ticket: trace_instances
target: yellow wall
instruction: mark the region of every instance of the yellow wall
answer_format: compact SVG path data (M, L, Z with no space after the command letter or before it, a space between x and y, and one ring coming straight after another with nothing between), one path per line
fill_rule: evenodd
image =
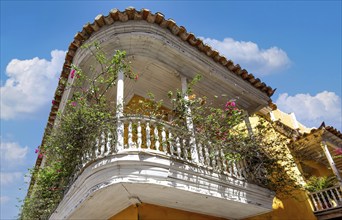
M249 218L245 219L246 220L316 220L316 218L313 213L310 205L307 199L305 192L297 191L292 194L296 196L294 197L290 197L286 199L281 200L277 198L274 198L272 207L273 211L269 213Z
M314 169L313 170L310 174L311 175L318 176L316 177L329 176L334 175L331 169L327 169L329 168L315 161L309 160L305 160L307 161L303 161L303 165L304 164Z
M292 193L292 196L288 196L285 198L279 198L275 197L272 204L273 211L269 213L249 218L247 219L249 220L307 220L316 219L312 211L306 192L297 190ZM303 177L298 166L293 166L290 170L296 174L297 184L306 184ZM278 146L285 152L287 152L289 159L296 159L293 158L290 150L288 149L287 144L288 139L282 144ZM282 135L274 129L267 134L270 139ZM257 116L253 118L249 118L253 127L258 123L259 119ZM323 174L327 171L323 167L315 166L318 172ZM286 160L280 163L286 163Z
M111 217L109 220L138 220L138 211L137 207L133 206L130 206L117 214Z
M171 208L160 206L148 204L141 204L137 207L131 206L117 214L111 217L109 220L224 220L226 219L205 215L199 214Z

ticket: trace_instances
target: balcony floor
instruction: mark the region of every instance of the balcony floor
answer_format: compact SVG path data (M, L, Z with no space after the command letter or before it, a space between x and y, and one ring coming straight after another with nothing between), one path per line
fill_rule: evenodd
M134 151L130 150L121 152L115 155L98 159L87 166L79 175L50 219L107 219L133 204L140 203L147 203L208 215L226 218L240 219L272 211L272 205L273 193L263 188L223 174L218 174L207 168L170 157L165 154L148 151Z

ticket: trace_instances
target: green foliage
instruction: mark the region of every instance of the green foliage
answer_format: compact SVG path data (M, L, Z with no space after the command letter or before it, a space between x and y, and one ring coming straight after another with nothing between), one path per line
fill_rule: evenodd
M193 91L193 87L202 77L196 76L193 81L189 83L189 87L185 94L187 99L182 92L178 90L174 92L169 91L168 96L172 106L171 123L184 131L187 131L191 122L195 133L197 143L201 143L205 146L213 148L212 153L212 157L222 150L230 166L234 163L243 161L246 165L245 170L247 181L267 188L276 192L278 197L287 196L295 189L303 188L299 183L299 175L296 164L287 147L287 138L275 131L273 124L260 116L254 116L259 119L253 129L253 134L249 133L244 121L247 116L243 110L239 109L234 100L229 100L221 106L217 106L215 100L210 100L206 97L197 97ZM160 107L162 103L156 104L153 96L153 103L155 103L156 111L149 111L153 113L160 114Z
M94 151L96 137L100 135L103 130L111 130L113 135L116 123L115 109L109 106L110 102L106 100L106 95L116 83L119 71L123 71L126 77L137 80L137 76L130 70L129 63L125 62L125 52L119 51L109 58L97 42L83 47L83 49L90 51L96 64L89 69L91 74L74 65L70 74L69 83L66 89L70 89L73 95L68 102L63 112L59 112L55 125L45 140L45 144L40 149L40 154L44 155L44 166L33 169L32 176L34 184L24 202L21 219L34 219L47 218L56 207L73 180L73 176L81 169L83 155ZM180 90L168 93L171 109L167 110L163 105L163 100L156 100L152 92L148 94L149 99L141 100L130 108L125 109L125 114L141 114L163 120L167 120L181 131L186 131L181 135L190 135L193 130L197 142L211 148L212 157L219 152L224 154L229 166L237 162L245 162L245 179L249 182L262 186L281 194L291 194L292 190L299 187L295 171L295 164L286 146L286 138L276 133L271 123L260 117L258 124L251 135L244 124L246 113L238 107L234 100L230 100L218 107L215 100L210 100L206 97L196 97L193 87L201 78L198 74L189 84L189 89L183 94Z
M335 184L336 186L337 181L335 176L331 176L327 177L328 176L319 177L313 176L309 178L305 187L305 189L309 191L310 192L317 192L334 186Z
M30 193L23 202L21 219L43 219L48 218L59 202L63 197L64 193L72 179L72 175L81 168L83 152L89 152L95 145L95 141L104 129L112 129L115 124L115 109L109 106L105 96L107 91L115 85L119 71L123 71L128 78L135 78L135 75L130 71L129 64L124 60L125 56L125 52L119 51L109 58L103 51L98 43L84 45L83 49L90 51L96 59L96 65L102 67L97 72L95 67L90 67L92 75L89 75L80 68L73 65L69 78L73 82L67 85L67 89L73 89L73 97L69 100L63 112L59 112L55 127L49 133L45 140L45 145L40 147L39 153L44 156L42 167L35 167L32 171L32 181L34 181L34 186L30 189Z

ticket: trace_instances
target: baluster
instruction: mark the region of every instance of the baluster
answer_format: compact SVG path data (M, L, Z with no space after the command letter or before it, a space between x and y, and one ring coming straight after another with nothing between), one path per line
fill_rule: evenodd
M242 163L242 173L244 178L247 178L247 171L246 173L247 166L246 161L243 157L243 159L241 159Z
M154 142L156 150L159 151L160 149L159 148L160 146L159 137L157 125L155 125L154 132L154 138L155 144Z
M186 160L190 159L187 157L189 156L188 151L187 142L186 144L186 139L183 139L182 142L182 146L184 158Z
M132 121L129 121L128 128L128 149L129 149L133 148L133 141L132 126Z
M168 142L169 142L170 149L170 153L173 157L174 155L174 147L172 139L172 134L170 130L169 132L169 137L167 138L169 138Z
M216 169L216 163L217 165L216 161L217 163L216 158L216 152L213 152L213 149L210 145L210 154L212 161L211 159L212 164L212 168L215 169Z
M333 198L332 199L337 203L338 203L338 201L335 195L334 189L330 189L329 191L331 195ZM335 204L337 205L339 204Z
M232 161L230 160L227 161L228 166L227 170L229 175L232 176L233 170L232 165Z
M112 134L110 130L108 128L107 136L106 151L106 155L105 153L106 157L112 150L112 144L111 144L113 139L112 136Z
M208 146L206 146L204 147L205 155L205 165L210 166L210 156L208 148Z
M325 206L324 210L325 209L329 208L328 207L328 204L326 200L326 198L322 192L319 192L319 194L320 194L322 199Z
M335 188L336 191L340 202L341 200L342 202L342 198L340 193L341 187L339 187Z
M217 169L221 171L222 171L222 163L220 154L220 150L218 149L216 149L215 154L217 156L215 156L217 163Z
M314 211L318 211L318 205L314 195L313 194L309 194L310 200L312 201L313 205Z
M149 150L151 147L151 141L150 130L150 126L148 121L146 124L146 144Z
M323 210L323 205L318 194L319 193L314 193L315 197L316 197L316 201L317 201L320 207L320 209L318 210Z
M90 150L88 149L86 152L85 160L85 164L84 165L91 160Z
M106 136L103 130L101 133L101 155L103 156L106 151Z
M137 132L137 141L138 149L141 149L142 141L142 134L141 132L142 130L140 121L138 121Z
M164 125L162 128L162 144L163 150L166 154L167 152L167 146L166 133Z
M331 208L333 206L332 201L331 203L332 198L329 194L329 192L327 189L326 191L322 192L326 195L325 198L328 204L328 207L326 208Z
M237 170L239 178L243 178L242 171L242 164L240 158L237 162Z
M227 170L227 167L225 155L222 148L221 149L220 151L222 164L223 165L223 169L226 173Z
M96 141L93 154L93 158L97 158L98 152L100 147L98 146L100 146L100 142L99 138L96 138Z
M234 177L238 177L237 169L236 162L235 160L232 164L232 173Z
M176 138L176 143L177 153L178 157L181 157L181 146L179 137Z
M87 160L87 151L86 149L82 155L82 159L81 157L82 163L83 168L85 164L86 164Z
M199 158L199 162L200 164L204 164L204 160L203 151L202 144L200 143L197 144L198 148Z

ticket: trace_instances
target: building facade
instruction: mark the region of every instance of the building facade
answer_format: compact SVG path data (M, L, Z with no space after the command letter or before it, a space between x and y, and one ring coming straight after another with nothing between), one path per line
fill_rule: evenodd
M249 182L246 177L246 165L243 161L229 163L220 149L210 146L210 142L204 143L196 140L191 119L187 119L187 126L190 133L182 134L168 120L162 121L149 116L126 115L125 108L137 102L148 100L147 92L153 92L156 100L167 99L168 91L177 89L183 92L185 99L189 99L187 95L188 84L199 72L203 79L194 86L194 93L199 96L213 97L218 95L225 94L214 103L218 106L226 101L224 97L238 98L237 104L247 116L255 113L278 125L276 131L299 146L313 146L313 151L297 147L296 152L305 152L311 159L298 165L298 172L304 173L303 169L311 166L310 161L317 161L320 154L313 159L314 153L323 151L326 159L312 171L309 175L319 175L335 174L339 180L340 163L336 165L330 154L341 147L341 132L323 126L316 130L311 130L304 127L292 116L292 124L288 122L288 115L274 109L271 98L274 90L239 66L221 55L171 19L165 19L161 13L153 13L146 9L138 11L129 7L125 11L113 10L106 16L100 15L96 17L94 22L83 27L82 31L77 33L68 50L49 118L45 137L53 129L58 127L58 119L57 112L63 112L76 90L65 88L74 83L75 77L70 77L72 64L83 69L98 68L93 55L90 51L79 49L83 45L93 42L99 42L106 53L111 54L117 50L126 51L132 70L138 74L140 78L136 82L126 78L124 71L119 71L116 86L107 92L107 97L116 108L117 122L113 131L102 133L98 138L91 152L85 152L82 158L83 164L74 176L60 203L48 218L53 219L287 219L314 219L328 209L332 211L339 206L341 200L340 189L336 187L325 194L335 199L336 205L316 193L308 195L303 191L294 192L299 198L280 200L275 193L266 188ZM45 158L37 158L36 167L44 167ZM253 132L253 123L246 117L246 126ZM29 195L34 189L34 179L30 184ZM165 103L164 109L173 109ZM306 144L310 140L318 144Z

